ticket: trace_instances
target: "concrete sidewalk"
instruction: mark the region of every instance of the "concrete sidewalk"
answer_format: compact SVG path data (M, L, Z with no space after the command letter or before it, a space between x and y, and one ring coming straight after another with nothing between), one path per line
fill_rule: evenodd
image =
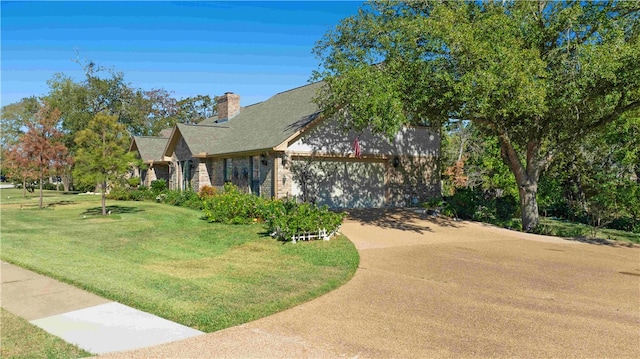
M137 349L201 335L202 332L100 297L75 287L2 261L1 266L1 277L2 281L0 295L2 308L27 320L50 333L55 335L92 353L103 354L120 351Z

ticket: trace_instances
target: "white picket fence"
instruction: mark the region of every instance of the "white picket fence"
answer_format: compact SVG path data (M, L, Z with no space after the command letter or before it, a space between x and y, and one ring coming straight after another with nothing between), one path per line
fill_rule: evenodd
M292 243L296 243L298 241L307 241L317 239L321 239L325 241L329 241L333 236L337 234L339 228L332 232L328 233L326 229L323 228L318 230L317 232L306 232L293 235L290 239L291 239ZM270 235L273 237L285 237L277 230Z

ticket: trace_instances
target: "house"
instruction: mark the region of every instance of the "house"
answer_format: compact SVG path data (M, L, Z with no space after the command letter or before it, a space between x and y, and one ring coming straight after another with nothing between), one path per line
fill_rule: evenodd
M240 95L227 93L218 98L218 115L195 125L178 124L174 128L164 149L163 163L168 163L170 188L198 190L204 186L222 188L225 182L231 182L245 191L269 198L294 198L338 208L408 206L440 195L439 173L437 167L440 145L439 135L425 127L404 127L392 141L366 131L359 133L352 131L344 133L335 120L323 118L312 99L323 82L318 82L280 93L263 102L244 107L240 107Z
M129 150L137 153L138 158L142 160L143 164L142 168L135 168L133 175L141 177L141 184L148 187L150 186L152 181L162 179L168 182L169 178L169 162L164 160L163 155L169 138L163 137L134 136L131 143Z

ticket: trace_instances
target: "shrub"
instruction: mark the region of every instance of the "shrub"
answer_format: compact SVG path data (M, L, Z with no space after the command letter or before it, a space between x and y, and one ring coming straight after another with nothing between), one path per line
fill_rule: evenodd
M640 220L635 220L629 217L622 218L616 218L610 223L606 226L607 228L621 230L630 232L635 233L640 233Z
M76 183L73 186L74 190L80 192L84 193L89 192L94 192L96 189L96 184Z
M217 194L217 190L214 187L207 185L201 188L199 192L199 196L203 199L211 197Z
M204 199L202 201L204 216L209 222L216 222L230 224L246 224L264 221L267 230L282 240L290 240L295 235L306 233L316 233L320 230L326 230L328 234L337 231L345 215L346 214L330 212L327 206L321 207L307 203L299 204L289 200L267 200L248 193L243 193L236 186L226 183L224 192Z
M146 196L145 191L146 193L146 191L138 189L130 189L129 192L129 199L135 201L141 201L145 200Z
M511 219L517 214L518 208L518 200L512 195L509 194L504 196L496 198L496 205L495 203L496 211L496 215L497 219L506 221Z
M249 193L243 193L233 184L227 183L224 187L224 193L201 200L205 218L210 222L217 222L231 224L246 224L255 222L263 217L262 210L265 200Z
M132 178L128 178L127 181L128 186L134 188L138 187L141 183L141 178L139 177L130 177Z
M480 191L468 188L461 188L456 190L455 194L446 200L448 210L454 213L458 218L465 219L475 219L478 215L478 207L480 207L482 195Z
M130 193L126 188L120 187L115 187L110 190L110 191L106 196L106 198L114 200L126 201L131 200Z
M158 195L164 191L167 190L167 182L163 179L158 179L160 180L155 180L151 182L150 187L152 192L156 195Z
M178 190L170 190L157 196L156 199L160 202L178 206L190 208L199 210L203 209L202 202L197 193L190 189L182 191Z
M43 183L43 189L46 190L56 190L58 189L56 185L52 183L46 182L47 183Z
M281 240L291 240L293 236L305 233L315 233L321 230L326 230L328 234L338 230L346 214L344 213L336 213L329 211L327 206L319 207L313 204L307 203L298 204L291 202L273 201L274 203L269 206L269 211L266 216L265 220L265 224L268 230L277 236Z

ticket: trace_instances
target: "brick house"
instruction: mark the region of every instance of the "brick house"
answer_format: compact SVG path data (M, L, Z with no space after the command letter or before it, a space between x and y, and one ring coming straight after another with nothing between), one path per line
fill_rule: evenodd
M207 119L196 125L179 124L175 126L164 149L163 160L168 163L170 188L198 190L206 185L222 188L225 182L232 182L244 191L271 198L296 198L338 208L406 206L440 195L440 185L437 167L440 145L439 135L425 127L404 127L392 141L366 131L361 133L341 131L335 120L321 118L318 106L311 101L322 82L304 86L280 93L263 102L244 107L240 107L240 96L229 92L218 98L218 116Z
M130 146L129 151L136 152L138 158L142 160L143 166L139 168L135 168L133 175L141 177L141 184L149 187L152 181L160 179L169 180L169 162L164 160L163 156L163 152L168 142L168 138L143 136L134 136Z

